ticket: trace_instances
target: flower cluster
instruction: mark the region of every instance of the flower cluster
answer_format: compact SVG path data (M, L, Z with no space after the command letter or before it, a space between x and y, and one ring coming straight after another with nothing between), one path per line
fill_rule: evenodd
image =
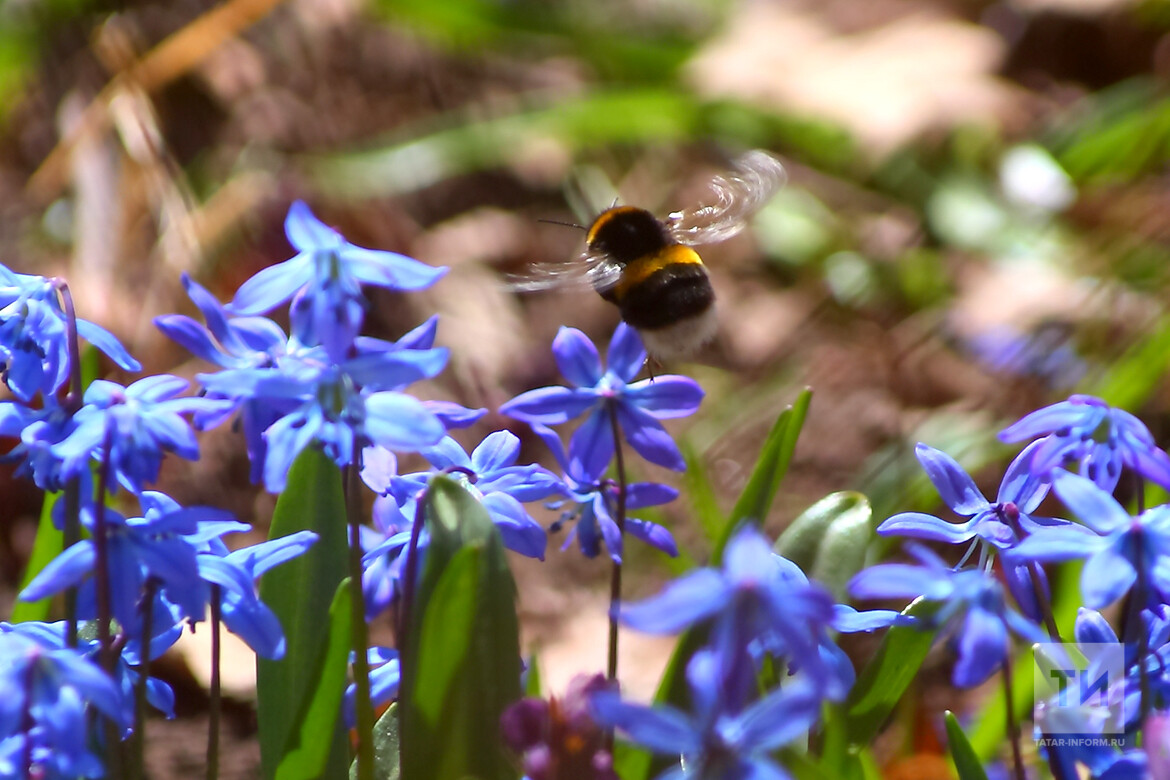
M1170 484L1170 457L1155 445L1152 435L1136 417L1091 396L1077 396L1031 413L999 434L1005 442L1031 441L1008 467L995 502L988 501L962 467L946 454L920 443L915 453L945 504L963 520L956 523L918 512L896 514L880 525L877 533L972 546L956 568L919 545L909 547L918 564L881 564L858 573L849 586L857 598L917 598L938 604L931 617L921 622L953 641L958 657L952 680L961 687L975 686L1012 661L1011 633L1027 642L1060 642L1043 564L1084 559L1080 586L1085 606L1076 622L1075 635L1092 670L1100 644L1118 645L1118 636L1096 610L1126 600L1128 605L1121 638L1126 647L1123 680L1114 680L1109 694L1124 713L1124 730L1130 735L1170 706L1170 676L1161 657L1170 634L1170 575L1164 563L1170 553L1170 505L1155 506L1131 515L1112 494L1125 468L1133 471L1142 496L1145 479L1164 487ZM1114 748L1098 741L1091 750L1071 739L1047 749L1056 776L1074 777L1080 764L1097 776L1138 776L1145 768L1145 752ZM1042 722L1036 727L1062 734L1100 735L1105 724L1101 711L1057 706L1054 700L1039 704ZM1078 522L1036 515L1050 489ZM979 550L975 566L963 565Z

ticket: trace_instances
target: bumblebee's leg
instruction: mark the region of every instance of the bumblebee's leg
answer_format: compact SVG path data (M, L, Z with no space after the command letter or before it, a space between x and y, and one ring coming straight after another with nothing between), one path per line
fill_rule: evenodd
M651 356L647 356L645 363L651 384L654 380L658 372L663 366L657 359Z

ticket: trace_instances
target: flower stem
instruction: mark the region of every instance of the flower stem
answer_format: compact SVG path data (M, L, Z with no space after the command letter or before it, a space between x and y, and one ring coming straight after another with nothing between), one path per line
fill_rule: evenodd
M350 593L352 606L351 635L354 654L353 674L356 690L357 760L357 780L373 780L374 774L373 727L374 721L369 679L368 642L368 627L366 623L362 583L361 508L362 504L359 477L361 448L355 439L351 462L346 471L346 509L350 533L349 562Z
M210 592L211 624L211 655L209 728L206 755L206 780L217 780L220 742L221 693L220 663L221 659L220 631L221 623L221 588L217 585L211 585Z
M84 390L74 303L67 282L58 278L54 283L61 300L62 309L65 314L67 348L69 359L69 388L61 407L72 416L81 408ZM81 540L80 525L81 498L80 493L80 476L75 476L67 479L64 489L65 512L63 534L63 549L68 549ZM64 592L65 626L66 646L73 648L78 646L77 625L77 586L71 586Z
M110 480L113 434L113 426L107 426L102 447L103 456L100 464L93 509L94 517L93 541L95 554L94 574L96 587L97 631L100 665L108 673L113 675L116 659L111 652L112 642L110 627L112 616L109 563L108 534L105 512L105 499Z
M1005 698L1005 712L1016 780L1027 780L1020 747L1020 730L1015 711L1013 691L1012 659L1010 651L1005 656L1001 664Z
M145 776L145 746L146 742L145 727L147 700L146 695L150 669L150 641L152 634L153 602L159 583L151 576L145 583L139 605L139 610L142 616L142 627L140 643L141 649L141 657L135 689L135 714L133 754L129 769L131 778L137 779Z
M68 479L64 487L62 499L65 506L62 548L66 550L70 548L81 540L80 512L81 508L81 483L79 475ZM65 624L65 635L66 645L71 648L76 648L78 644L77 599L77 586L67 587L64 594Z
M113 435L113 427L107 426L104 436L93 510L94 516L93 542L95 554L94 575L95 579L97 618L97 636L99 644L99 666L113 677L118 655L114 652L110 630L112 611L110 584L108 536L105 514L105 498L110 481ZM120 735L117 726L108 719L104 719L109 762L107 776L118 777L122 776L122 748Z
M618 650L618 625L617 614L620 608L622 585L622 570L621 557L623 550L610 550L611 555L618 552L618 558L614 560L611 580L610 597L607 678L611 683L617 680ZM619 533L619 540L624 540L627 485L623 453L616 411L612 406L608 409L614 440L618 489L614 521Z

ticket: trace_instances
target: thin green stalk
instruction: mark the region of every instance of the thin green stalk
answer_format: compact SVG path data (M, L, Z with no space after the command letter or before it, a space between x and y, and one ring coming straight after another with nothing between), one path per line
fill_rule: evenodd
M1012 661L1011 654L1009 651L1001 664L1002 678L1004 687L1006 718L1016 780L1026 780L1026 774L1021 752L1020 739L1020 730L1015 711L1012 689Z
M217 780L220 743L221 695L221 677L220 672L221 650L220 638L221 618L221 589L217 584L210 587L211 625L211 672L209 689L210 703L208 739L206 754L206 780Z
M368 650L368 627L366 623L362 582L361 509L362 505L359 475L361 450L355 440L352 460L346 471L346 507L350 533L349 558L349 571L352 608L351 633L354 656L353 675L356 691L357 756L357 780L374 780L374 759L373 738L374 718L370 692Z
M409 634L418 573L418 548L421 532L426 520L426 503L429 495L425 492L417 499L415 516L411 531L411 536L405 553L406 557L401 578L401 589L398 599L399 604L398 619L395 629L395 641L400 661L400 677L405 679L407 675L407 664L414 665L415 660L409 650ZM399 761L401 766L406 763L404 742L399 739Z

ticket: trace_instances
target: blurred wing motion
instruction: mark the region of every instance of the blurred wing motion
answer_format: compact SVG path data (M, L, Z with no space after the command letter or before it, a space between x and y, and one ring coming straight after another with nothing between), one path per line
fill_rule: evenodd
M507 287L514 291L525 292L555 289L590 289L602 292L614 286L618 281L622 272L622 267L612 262L606 254L585 250L575 262L537 263L529 266L523 274L507 275Z
M734 236L742 230L746 220L762 207L787 182L787 175L779 159L763 151L754 150L737 159L732 170L728 173L713 179L711 186L715 194L715 202L687 212L673 212L666 220L672 237L683 245L695 245L719 242Z

